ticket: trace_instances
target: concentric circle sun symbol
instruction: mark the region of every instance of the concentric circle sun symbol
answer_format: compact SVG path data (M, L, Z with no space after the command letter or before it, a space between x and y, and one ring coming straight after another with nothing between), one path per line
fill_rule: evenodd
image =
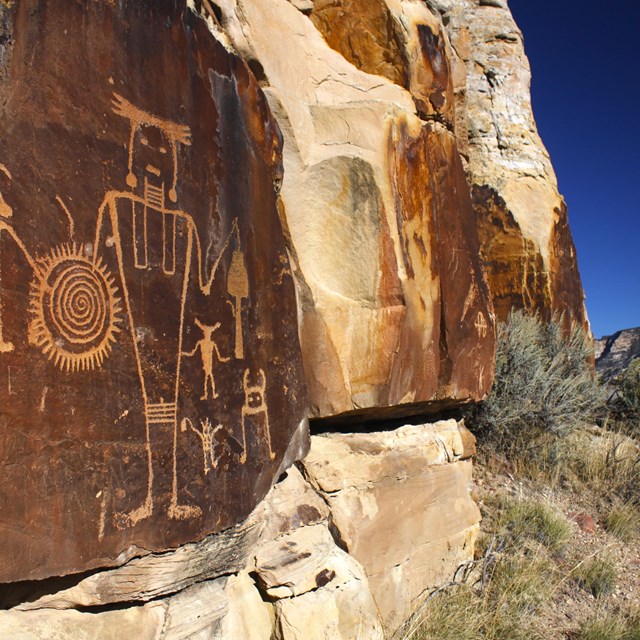
M66 371L91 370L100 367L109 353L119 331L121 307L113 277L100 260L94 262L83 254L80 247L74 244L55 247L49 255L38 259L34 279L31 284L31 300L30 309L32 316L29 332L29 341L40 348L57 366Z

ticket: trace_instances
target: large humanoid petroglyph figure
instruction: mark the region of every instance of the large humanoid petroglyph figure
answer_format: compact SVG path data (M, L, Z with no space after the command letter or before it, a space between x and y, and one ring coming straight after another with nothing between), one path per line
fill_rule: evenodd
M240 254L238 227L235 221L218 257L210 270L205 272L202 246L193 217L178 207L178 146L191 144L191 134L188 127L158 117L140 109L115 93L112 111L130 122L126 183L129 191L108 191L99 211L95 243L95 259L105 251L115 250L122 283L124 304L134 349L145 410L148 478L147 495L141 506L117 518L118 526L131 526L152 514L154 506L154 445L156 432L169 429L173 432L173 491L167 511L170 518L181 519L195 517L202 513L198 506L178 503L175 453L178 434L178 405L181 360L184 355L183 346L185 311L190 280L194 274L201 292L209 296L222 256L234 241L236 253ZM152 331L158 312L148 291L177 285L181 294L174 333L164 331L161 341L144 340L145 331ZM205 378L203 399L210 399L206 389L211 385L212 399L217 397L213 380L213 346L221 363L230 360L220 354L204 327L205 336L197 345L201 349ZM197 273L191 274L195 262Z

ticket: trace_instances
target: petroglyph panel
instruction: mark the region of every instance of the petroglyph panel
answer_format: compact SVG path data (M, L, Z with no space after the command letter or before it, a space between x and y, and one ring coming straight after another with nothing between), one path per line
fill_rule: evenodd
M210 17L179 2L71 2L23 0L1 11L12 51L0 76L0 537L0 582L35 579L108 565L129 549L165 550L237 524L263 498L278 473L302 451L285 453L306 412L292 276L279 218L277 187L281 180L281 138L263 94L244 63L218 40Z

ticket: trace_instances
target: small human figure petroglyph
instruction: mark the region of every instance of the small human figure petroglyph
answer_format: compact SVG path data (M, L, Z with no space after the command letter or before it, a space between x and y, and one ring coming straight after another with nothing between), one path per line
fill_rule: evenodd
M183 352L184 356L190 357L195 355L198 349L200 349L204 378L203 394L201 400L209 399L208 391L209 385L211 388L211 393L213 398L219 398L215 390L215 384L213 374L214 354L220 362L227 362L231 359L221 355L217 345L212 338L212 334L222 325L219 322L212 326L206 325L196 319L195 324L201 329L203 336L196 344L193 350L189 352Z

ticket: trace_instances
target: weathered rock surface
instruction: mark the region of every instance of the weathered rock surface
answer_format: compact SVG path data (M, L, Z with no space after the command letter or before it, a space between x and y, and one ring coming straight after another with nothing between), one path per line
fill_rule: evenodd
M277 637L283 640L332 640L336 638L369 638L373 640L383 639L382 625L375 603L368 586L368 579L362 567L354 558L338 547L325 523L297 529L263 545L256 554L255 571L268 596L275 599Z
M223 640L267 640L274 637L283 640L352 640L356 638L383 639L382 621L370 590L367 575L359 562L338 546L330 531L332 517L327 503L293 466L247 520L231 531L211 536L201 543L186 545L175 551L143 559L134 559L121 567L81 578L76 585L60 589L55 581L44 581L39 588L49 592L38 597L37 584L22 585L3 596L0 606L5 608L22 601L7 611L0 611L0 637L42 640L50 638L53 631L60 640L116 638L129 637L133 633L144 639L169 640L196 638ZM225 547L234 539L252 541L249 546L236 545L237 554L230 559Z
M450 579L461 564L472 559L475 539L479 528L480 514L469 493L472 463L468 459L474 452L474 437L459 423L449 420L429 425L407 426L385 433L312 436L311 451L303 463L309 479L325 497L331 509L332 520L346 549L365 568L374 598L386 625L393 630L411 614L424 592Z
M70 610L61 611L45 609L36 612L12 611L0 612L0 630L3 638L26 640L49 640L53 638L75 640L120 640L124 638L138 638L148 640L271 640L272 616L270 605L263 602L251 578L245 572L236 576L195 584L170 598L155 601L141 606L111 611L85 612Z
M468 186L454 137L447 124L453 117L453 87L446 56L447 44L436 17L423 4L371 2L314 3L309 16L286 0L227 0L218 3L222 26L242 54L260 73L262 84L284 136L284 172L282 195L301 308L301 340L311 402L311 416L320 417L352 412L367 416L372 408L389 407L389 413L414 412L418 403L462 401L481 398L491 387L494 344L493 314L478 257L478 243ZM394 82L402 76L415 95ZM316 28L317 24L338 51L332 49Z
M277 188L282 176L281 135L255 78L211 21L179 0L162 3L106 2L78 3L24 1L0 4L0 276L2 280L0 307L0 582L41 578L120 563L129 555L169 549L231 527L248 516L284 468L304 454L306 401L298 337L294 286L279 218Z
M505 319L512 307L534 310L546 317L553 313L565 313L566 321L587 325L584 297L573 243L568 226L566 206L558 191L556 177L547 152L538 135L531 108L529 63L525 55L522 35L515 23L505 0L478 2L474 0L430 0L430 4L441 12L453 47L466 66L466 83L456 85L456 119L465 123L468 131L468 174L472 186L483 258L497 316Z
M634 328L619 331L610 336L606 336L594 341L595 353L595 363L597 372L602 375L604 379L609 379L619 374L628 367L632 361L640 356L640 328Z

